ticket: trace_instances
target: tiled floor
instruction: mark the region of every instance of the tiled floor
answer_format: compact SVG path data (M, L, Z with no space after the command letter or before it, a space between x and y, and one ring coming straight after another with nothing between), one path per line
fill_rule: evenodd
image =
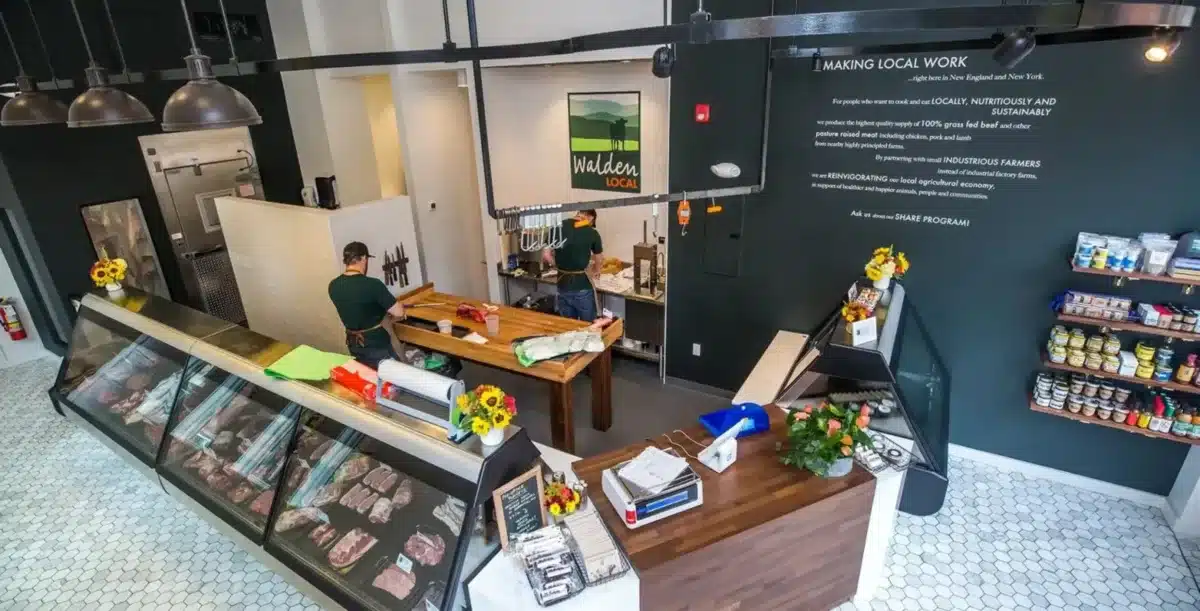
M99 443L53 413L45 394L55 372L55 362L44 361L0 371L0 611L142 609L160 611L211 609L315 609L315 605L129 468ZM888 584L869 605L844 605L841 610L995 609L1000 610L1157 610L1200 609L1200 591L1186 561L1200 571L1200 542L1185 542L1182 552L1158 511L1108 497L1003 472L966 460L952 459L950 493L942 513L926 519L901 515L887 571Z

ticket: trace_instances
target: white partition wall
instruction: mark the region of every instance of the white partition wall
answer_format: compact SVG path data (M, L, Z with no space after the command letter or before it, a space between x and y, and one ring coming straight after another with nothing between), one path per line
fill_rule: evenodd
M417 249L412 209L408 197L398 196L337 210L328 210L237 198L220 198L216 200L237 282L245 308L249 327L256 332L294 344L307 344L323 350L345 352L344 329L328 296L328 283L344 269L340 255L345 244L355 240L365 243L376 258L371 261L368 275L384 280L394 295L424 283L420 255ZM391 264L392 275L385 272L385 261Z
M51 355L43 346L24 300L18 288L12 271L2 252L0 252L0 297L6 297L14 300L19 317L28 336L24 339L17 341L11 340L9 335L0 327L0 368L8 367L46 356Z

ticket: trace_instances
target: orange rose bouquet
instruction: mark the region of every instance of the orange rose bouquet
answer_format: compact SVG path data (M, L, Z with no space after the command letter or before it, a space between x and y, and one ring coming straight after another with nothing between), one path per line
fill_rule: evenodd
M827 477L835 463L852 460L855 448L859 446L873 447L873 443L866 431L870 421L868 408L864 406L860 411L825 401L815 408L811 405L789 412L786 421L787 440L780 445L780 459L783 464L806 469L822 477Z

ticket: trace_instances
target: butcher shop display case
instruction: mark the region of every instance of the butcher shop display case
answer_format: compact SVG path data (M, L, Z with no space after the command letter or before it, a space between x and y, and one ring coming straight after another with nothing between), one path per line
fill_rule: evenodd
M329 381L309 382L274 379L263 370L294 347L128 287L123 294L91 293L82 299L68 354L49 393L58 410L106 444L194 512L325 608L422 611L466 609L462 580L478 568L500 545L490 521L492 491L536 464L540 453L523 429L508 426L503 444L485 448L477 437L456 444L448 440L445 428L378 406Z

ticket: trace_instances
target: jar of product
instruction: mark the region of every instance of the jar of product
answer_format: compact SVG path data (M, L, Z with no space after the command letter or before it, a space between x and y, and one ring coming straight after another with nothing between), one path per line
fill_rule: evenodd
M1144 410L1139 412L1137 421L1136 426L1142 429L1148 429L1153 416L1151 414L1148 410Z
M1085 383L1084 388L1082 394L1086 397L1095 397L1098 392L1100 384L1095 381L1090 380Z
M1084 367L1086 361L1087 355L1083 350L1077 349L1068 349L1067 354L1067 364L1073 367Z
M1186 384L1191 383L1195 376L1197 356L1196 354L1189 354L1186 358L1184 362L1180 364L1176 374L1176 380L1181 383Z
M1102 369L1104 372L1112 374L1118 374L1120 367L1120 360L1118 356L1112 355L1105 355L1103 358Z
M1066 405L1067 410L1073 413L1078 413L1082 410L1085 399L1078 395L1070 395L1067 400Z
M1144 341L1139 341L1135 347L1135 356L1138 361L1153 361L1156 350L1153 346Z
M1135 372L1135 376L1142 379L1149 379L1153 378L1155 369L1151 361L1140 361Z
M1078 394L1082 393L1085 386L1085 378L1077 374L1077 375L1072 376L1069 386L1070 393L1074 394Z
M1158 366L1154 369L1153 378L1154 380L1160 382L1167 382L1171 381L1172 371L1169 366Z
M1102 383L1099 388L1098 397L1103 400L1111 400L1115 391L1115 385L1111 383Z
M1129 410L1126 419L1124 423L1130 426L1137 426L1137 422L1140 420L1141 414L1138 409L1134 408Z
M1052 345L1066 346L1069 339L1069 334L1066 328L1060 324L1052 328L1050 338Z
M1107 246L1103 246L1097 245L1094 249L1091 264L1092 268L1097 269L1105 269L1108 261L1108 250Z
M1171 368L1174 354L1174 350L1165 346L1158 349L1155 355L1154 360L1157 367Z
M1114 410L1111 402L1107 401L1103 401L1098 404L1096 414L1097 417L1103 420L1109 420L1112 416Z
M1095 416L1099 404L1097 400L1093 398L1088 398L1083 401L1082 410L1083 415L1091 417Z
M1085 347L1085 351L1091 353L1100 353L1104 347L1105 341L1104 337L1100 335L1092 335L1086 340Z
M1194 311L1188 310L1184 317L1184 330L1189 332L1196 328L1198 322L1200 322L1200 319Z
M1067 361L1067 350L1060 346L1053 346L1048 353L1049 360L1053 363L1061 364Z
M1084 349L1087 339L1085 334L1082 329L1077 328L1071 331L1068 342L1068 347L1078 349Z
M1121 341L1114 335L1110 335L1105 338L1102 349L1102 352L1107 355L1115 355L1119 354L1121 347Z
M1119 405L1124 405L1130 395L1130 390L1126 388L1121 387L1117 387L1114 392L1114 402Z
M1200 416L1193 407L1192 416L1192 425L1187 435L1189 439L1196 440L1200 440L1200 420Z
M1119 423L1124 423L1127 419L1129 415L1129 410L1122 405L1115 405L1113 409L1111 420L1114 422Z
M1086 354L1085 359L1084 367L1091 370L1100 370L1103 363L1103 356L1097 352L1090 352ZM1169 380L1170 371L1168 368L1168 378Z
M1051 400L1050 407L1053 409L1061 410L1064 409L1065 402L1065 398L1052 398Z
M1046 393L1036 392L1034 395L1034 401L1038 406L1043 407L1049 407L1052 400L1051 396L1047 391Z
M1177 412L1175 421L1172 425L1171 429L1171 433L1177 436L1186 437L1190 432L1192 427L1193 413L1193 409L1189 407Z

